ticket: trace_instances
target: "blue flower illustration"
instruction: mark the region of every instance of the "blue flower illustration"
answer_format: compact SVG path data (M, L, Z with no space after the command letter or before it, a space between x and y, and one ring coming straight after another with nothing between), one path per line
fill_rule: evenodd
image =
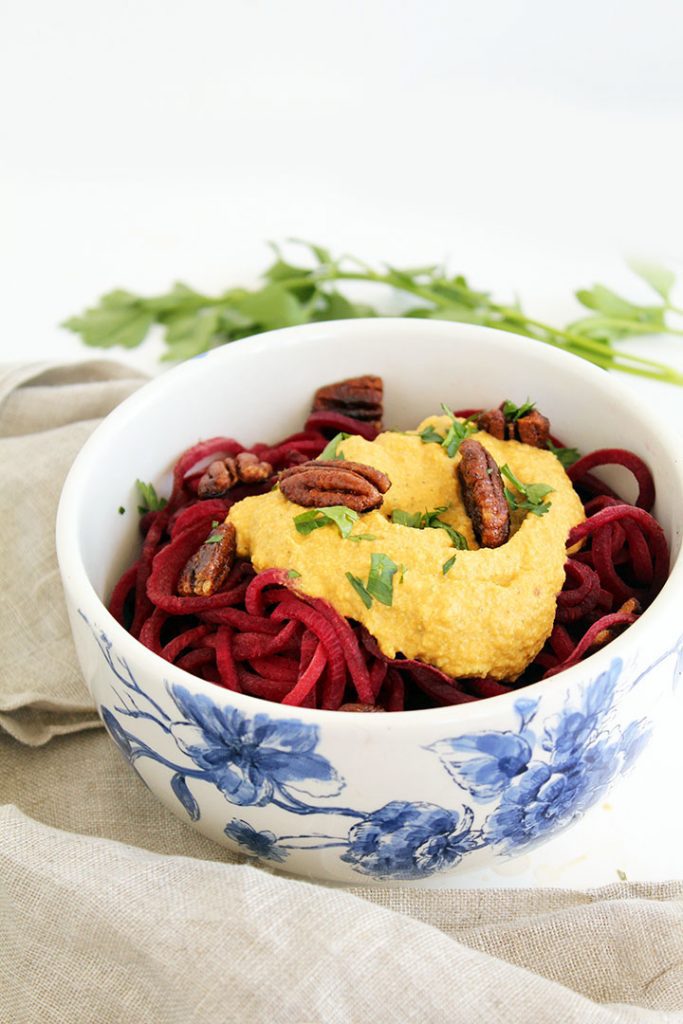
M439 741L426 748L439 756L443 765L452 777L478 800L487 801L496 797L508 787L512 779L525 769L531 757L531 749L525 739L511 732L498 732L489 731Z
M521 720L519 733L489 731L440 741L429 748L438 754L444 767L455 781L478 801L485 802L499 797L499 803L486 819L483 829L485 841L508 851L528 846L567 826L599 800L615 777L631 765L650 736L646 721L631 723L620 736L610 728L610 718L622 665L621 659L614 659L610 667L585 688L576 706L567 702L560 712L544 719L537 735L531 727L537 708L515 705Z
M279 846L276 835L268 830L258 831L246 822L234 818L224 829L225 835L241 846L245 847L249 855L262 859L274 861L280 863L284 862L288 854L288 850Z
M461 813L424 802L393 801L370 814L351 828L348 835L348 848L341 858L360 873L382 878L404 879L421 878L458 863L464 854L480 846L480 834L472 831L473 811L465 807Z
M235 708L222 708L206 695L193 693L181 686L173 686L170 692L185 720L171 724L170 731L177 745L202 771L202 778L216 785L229 802L240 805L266 805L278 794L289 795L290 790L315 797L337 796L345 784L327 760L314 751L319 741L318 727L293 719L279 719L260 713L248 718Z

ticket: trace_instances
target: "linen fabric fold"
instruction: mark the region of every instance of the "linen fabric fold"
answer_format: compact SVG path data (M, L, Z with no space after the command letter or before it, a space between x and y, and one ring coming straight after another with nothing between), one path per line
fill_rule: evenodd
M143 376L128 368L103 360L64 366L45 364L0 368L0 653L0 726L25 743L42 744L55 735L98 726L99 721L75 660L57 563L54 536L56 510L63 481L77 453L100 420L144 381Z

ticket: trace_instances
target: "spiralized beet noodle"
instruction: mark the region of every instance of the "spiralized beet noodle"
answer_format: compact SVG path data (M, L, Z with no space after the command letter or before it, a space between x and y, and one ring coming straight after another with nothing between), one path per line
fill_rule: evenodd
M662 529L650 513L655 498L652 475L639 457L624 449L603 449L584 456L567 471L583 501L587 519L569 533L565 584L558 598L554 628L545 646L521 678L510 684L487 678L454 679L432 666L406 658L387 659L364 627L341 616L328 603L300 592L285 568L256 573L248 561L238 559L220 590L210 596L177 596L176 585L185 563L206 539L214 521L224 519L232 505L246 496L268 492L274 480L235 486L226 498L198 500L197 487L207 460L236 455L248 450L272 465L274 473L318 456L332 434L342 430L374 440L376 427L334 412L313 412L301 432L290 435L275 445L257 444L247 450L233 439L218 437L198 443L183 454L174 468L172 493L166 506L141 517L142 549L138 561L123 573L113 590L109 607L113 616L149 649L176 666L227 689L287 705L332 709L397 711L465 703L501 694L555 674L579 662L636 620L660 590L668 574L668 546ZM592 473L597 467L616 464L632 471L639 489L635 505L628 504Z

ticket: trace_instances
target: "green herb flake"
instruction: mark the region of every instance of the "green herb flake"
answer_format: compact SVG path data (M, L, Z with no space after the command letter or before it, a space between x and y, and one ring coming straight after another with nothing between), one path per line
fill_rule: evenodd
M118 510L118 514L121 515L125 514L125 509L123 506L119 506L117 512Z
M358 513L345 506L331 506L324 508L311 509L294 517L294 522L297 532L305 536L317 529L332 524L336 525L343 539L347 539L359 517Z
M581 454L577 448L565 448L556 446L548 439L547 447L558 459L565 469L569 468L581 458Z
M535 402L530 401L528 397L526 402L519 406L508 400L504 401L502 410L506 420L515 422L535 410Z
M397 564L385 554L374 552L371 556L371 566L367 586L367 592L381 603L390 607L393 601L393 578L399 568Z
M377 539L376 536L369 534L360 534L356 535L351 535L346 538L347 540L355 542L368 541L374 541Z
M442 567L442 573L445 577L448 573L455 563L457 555L455 554L445 562Z
M356 592L363 602L366 608L370 609L372 605L372 598L368 591L360 579L349 572L346 572L346 577Z
M616 871L617 875L622 882L628 881L626 872L621 869L616 869Z
M301 573L293 569L290 569L287 574L288 578L291 579L296 579L301 577Z
M338 449L339 444L353 435L344 432L340 432L331 439L317 458L319 460L326 460L343 461L345 456Z
M467 539L453 527L439 518L442 513L448 511L448 506L442 506L423 513L412 513L399 509L394 509L391 515L392 523L417 529L438 528L445 530L454 546L460 550L468 550L468 544Z
M168 502L166 498L158 496L154 487L151 483L146 483L137 479L135 483L141 499L141 504L138 505L138 511L141 516L151 511L160 511L166 506Z
M442 445L444 441L444 437L436 431L433 426L429 425L419 435L423 443L434 443Z
M451 423L446 434L443 439L442 444L446 451L449 458L454 458L458 452L462 442L479 430L478 426L473 420L469 418L463 421L458 420L450 409L443 402L441 407L445 415L449 416Z
M504 487L505 496L511 511L520 510L530 512L538 516L542 516L548 512L551 506L551 502L543 502L545 497L555 489L542 483L532 484L522 484L506 463L500 470L502 476L506 477L523 497L522 501L508 487Z

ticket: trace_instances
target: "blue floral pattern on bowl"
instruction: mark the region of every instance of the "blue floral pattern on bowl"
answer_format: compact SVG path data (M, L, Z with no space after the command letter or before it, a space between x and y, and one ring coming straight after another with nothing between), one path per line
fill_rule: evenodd
M358 874L385 880L420 879L457 865L463 858L488 846L507 854L523 850L570 825L603 796L611 782L631 766L650 736L651 723L643 718L619 730L612 720L623 668L620 658L613 658L609 669L567 696L559 712L542 715L539 700L521 696L515 703L516 729L484 730L439 740L415 751L428 759L436 757L454 784L452 808L421 801L394 800L371 810L345 806L337 802L347 783L321 751L320 727L295 717L280 718L260 712L251 716L180 685L165 682L168 711L142 690L125 660L117 657L106 634L89 626L112 674L118 703L100 707L100 714L110 735L134 769L146 757L169 771L169 788L192 822L201 819L201 785L210 784L229 805L244 807L274 806L292 815L292 824L304 816L335 818L335 829L279 835L231 815L224 826L224 835L246 855L283 865L292 851L337 849L340 860ZM152 747L135 728L135 721L153 722L166 742ZM681 651L680 641L666 656Z

